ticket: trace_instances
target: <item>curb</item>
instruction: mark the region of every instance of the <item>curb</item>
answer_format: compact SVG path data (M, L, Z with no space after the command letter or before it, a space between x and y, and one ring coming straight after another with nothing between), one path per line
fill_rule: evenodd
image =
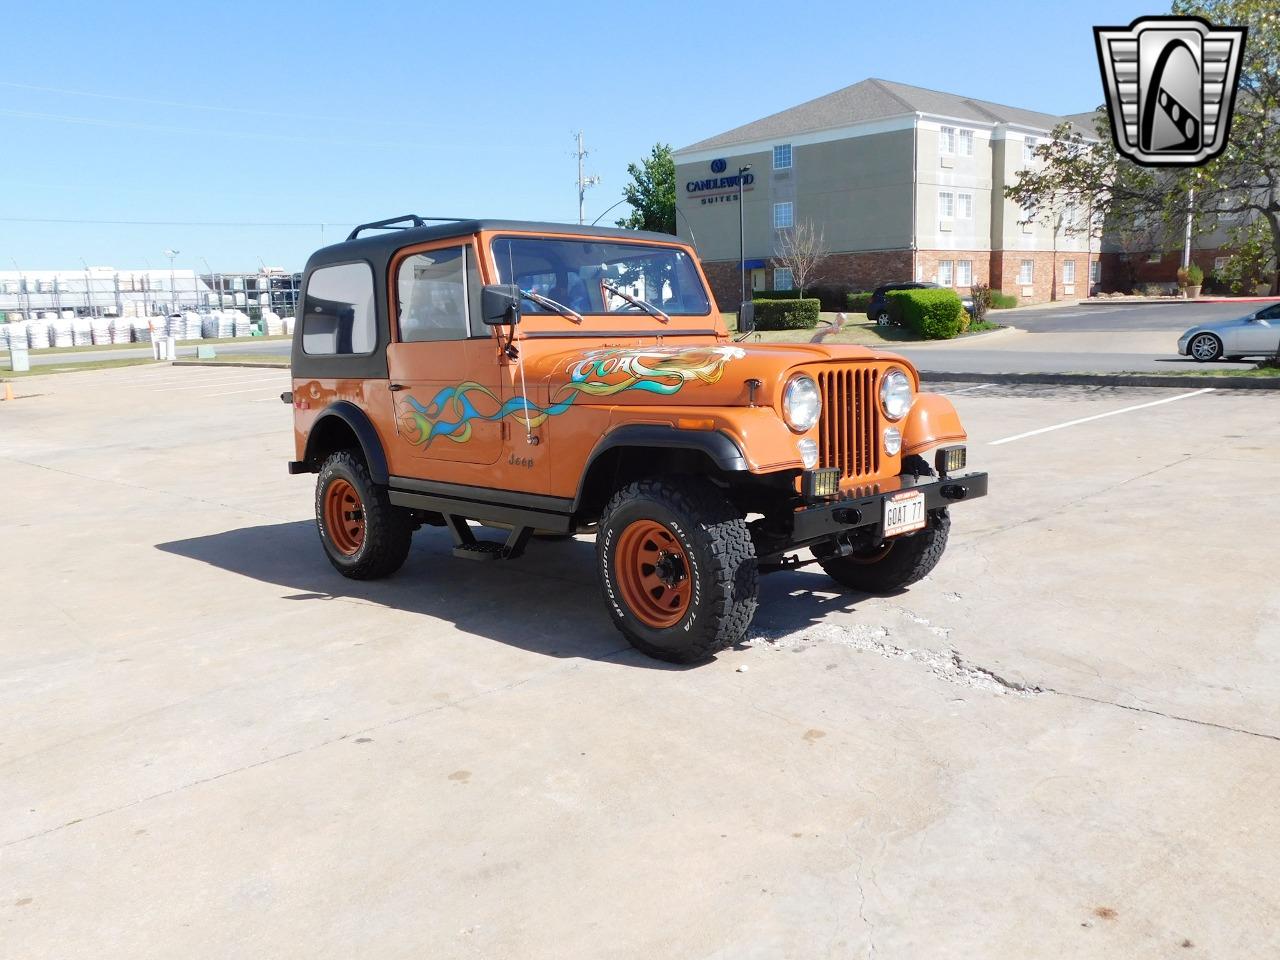
M1183 305L1237 303L1261 303L1278 301L1280 297L1266 296L1253 296L1251 297L1220 297L1214 298L1204 297L1192 299L1184 298L1126 298L1104 299L1087 299L1078 301L1076 306L1104 306L1111 305L1122 306L1145 305Z
M247 361L243 362L233 361L220 362L216 361L176 360L171 362L171 366L185 366L231 368L252 368L290 370L290 364L254 362Z
M1280 376L1263 378L1201 376L1180 377L1163 375L1117 374L1029 373L1025 374L930 371L921 369L918 374L923 382L965 382L1007 384L1086 385L1141 387L1212 387L1216 389L1261 390L1280 390Z

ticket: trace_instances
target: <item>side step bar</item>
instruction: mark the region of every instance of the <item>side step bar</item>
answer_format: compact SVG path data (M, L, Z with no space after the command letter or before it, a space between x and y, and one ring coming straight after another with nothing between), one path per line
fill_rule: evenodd
M521 555L535 529L557 533L569 533L573 530L569 515L530 508L509 506L408 491L393 488L388 491L390 501L397 506L442 514L454 541L453 553L456 557L475 560L514 559ZM467 523L467 519L500 523L511 526L511 532L505 543L476 538Z
M458 558L476 560L515 559L522 555L534 529L527 526L513 526L505 543L489 540L480 540L475 537L465 518L454 514L445 514L445 521L454 541L453 555Z

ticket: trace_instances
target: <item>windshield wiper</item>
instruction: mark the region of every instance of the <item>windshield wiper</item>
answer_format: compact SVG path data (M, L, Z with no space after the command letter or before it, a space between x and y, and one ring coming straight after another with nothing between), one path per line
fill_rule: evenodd
M626 292L622 289L607 281L601 280L601 286L647 313L660 319L665 323L670 323L670 316L650 303Z
M525 299L565 317L569 318L580 324L584 321L580 314L568 307L540 294L530 290L520 290L521 296Z

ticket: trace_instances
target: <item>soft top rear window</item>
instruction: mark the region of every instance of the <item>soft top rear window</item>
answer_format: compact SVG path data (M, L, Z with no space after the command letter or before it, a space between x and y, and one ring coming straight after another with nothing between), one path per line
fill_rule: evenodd
M677 248L638 243L553 238L499 237L491 243L501 282L518 284L523 290L535 292L583 314L625 315L633 318L645 312L609 287L616 288L647 302L671 316L704 316L710 314L710 299L689 253ZM521 311L528 313L550 312L526 300Z

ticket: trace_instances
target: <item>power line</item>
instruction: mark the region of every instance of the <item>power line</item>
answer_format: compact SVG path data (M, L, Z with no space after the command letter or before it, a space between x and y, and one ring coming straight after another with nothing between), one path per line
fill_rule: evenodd
M220 221L180 221L101 219L0 217L0 222L26 223L73 224L151 226L220 227L307 228L349 227L354 226L354 222L242 222Z
M0 86L11 88L115 101L198 110L297 120L310 120L347 123L362 123L393 127L405 127L404 122L350 117L333 117L251 109L251 108L221 106L174 101L54 87L0 80Z

